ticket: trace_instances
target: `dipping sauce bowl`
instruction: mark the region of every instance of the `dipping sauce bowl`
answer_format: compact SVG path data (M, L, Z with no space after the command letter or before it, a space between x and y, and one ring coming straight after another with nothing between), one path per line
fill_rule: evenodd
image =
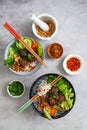
M83 58L79 55L75 54L71 54L69 55L64 59L63 63L63 67L66 72L67 73L71 75L76 75L81 73L84 67L84 62Z

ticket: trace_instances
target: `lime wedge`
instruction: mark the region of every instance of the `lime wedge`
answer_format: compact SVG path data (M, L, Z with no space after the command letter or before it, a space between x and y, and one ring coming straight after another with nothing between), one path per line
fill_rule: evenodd
M43 53L43 49L41 45L39 43L38 46L38 55L41 57Z
M50 114L48 112L44 106L43 110L43 114L47 119L52 120L52 118Z

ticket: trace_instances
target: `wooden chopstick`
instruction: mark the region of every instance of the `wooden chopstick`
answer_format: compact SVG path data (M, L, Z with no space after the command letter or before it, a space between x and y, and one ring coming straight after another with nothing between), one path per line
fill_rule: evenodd
M34 102L38 97L39 99L39 94L38 96L37 94L31 98L32 102Z
M61 75L59 76L53 80L50 84L52 87L56 82L57 84L57 80L58 81L64 76Z
M35 94L37 95L34 96L23 105L16 111L18 112L22 112L24 110L30 105L37 99L39 98L39 95Z
M26 49L32 53L39 62L45 66L48 66L46 64L37 54L31 47L27 45L25 41L23 40L21 35L19 33L18 35L18 31L17 33L13 28L14 27L12 27L7 23L5 23L4 26L13 36L23 44Z
M37 95L35 95L23 105L16 111L21 112L34 102L35 100L39 98L39 95L35 94ZM61 75L59 76L50 83L48 83L52 86L60 80L63 76Z

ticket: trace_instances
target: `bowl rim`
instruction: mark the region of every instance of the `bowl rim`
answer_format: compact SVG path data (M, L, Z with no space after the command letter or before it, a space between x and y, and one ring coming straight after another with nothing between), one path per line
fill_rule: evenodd
M10 97L15 98L19 98L23 96L25 92L25 86L23 82L19 80L12 80L8 83L7 88L7 92ZM24 89L22 94L18 96L12 96L9 90L9 85L14 82L16 82L16 81L21 83L22 84Z
M62 78L69 82L70 85L74 93L74 98L72 99L74 99L72 108L68 110L67 110L62 114L57 117L56 117L52 119L57 119L63 117L69 113L73 108L75 104L76 98L76 93L74 88L71 82L65 77ZM32 93L30 93L34 90L33 89L35 82L36 82L41 79L41 78L45 76L52 75L52 74L58 76L61 74L53 73L46 73L48 74L44 74L40 76L35 80L31 86L29 93L29 99L32 98ZM46 119L44 115L40 112L39 113L39 109L38 111L34 104L33 102L32 105L31 105L34 111L42 117L44 117Z
M82 57L80 55L76 54L70 54L66 56L63 62L63 67L66 72L67 73L71 75L76 75L81 73L84 67L84 61ZM70 58L73 58L71 57L76 57L78 60L79 58L79 60L81 64L79 69L78 70L74 71L73 72L68 69L66 63Z
M15 71L10 68L8 69L12 71L10 72L12 72L18 75L26 75L24 76L29 75L30 75L36 72L41 68L42 64L38 62L37 61L38 66L37 64L38 67L35 67L33 70L25 72L19 72ZM17 39L15 38L11 40L8 44L5 49L4 58L4 60L6 60L8 55L8 53L10 46L14 44L16 40L17 42ZM27 36L23 36L23 37L33 39L33 38ZM43 51L42 59L44 59L44 53ZM42 45L41 43L40 43L36 40L38 43Z
M52 20L55 25L55 27L56 27L54 32L51 36L47 37L43 37L37 34L35 25L36 25L34 21L32 24L32 29L35 36L42 40L50 40L55 36L58 31L58 23L55 17L50 14L43 13L43 14L38 15L37 18L47 17Z

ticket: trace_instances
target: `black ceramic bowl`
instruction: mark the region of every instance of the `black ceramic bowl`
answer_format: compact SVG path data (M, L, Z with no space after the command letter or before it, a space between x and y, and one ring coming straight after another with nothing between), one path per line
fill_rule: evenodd
M50 75L59 76L59 74L51 73L47 74L41 76L35 80L31 87L29 95L31 96L28 98L32 98L36 93L38 88L38 86L42 81L43 80L48 79L46 78ZM73 100L73 105L71 109L70 107L70 109L63 112L58 112L56 117L53 117L53 119L55 119L60 118L66 115L70 112L73 107L75 103L76 96L74 88L70 81L64 77L61 79L63 79L69 83L69 88L72 88L72 92L74 93ZM35 111L36 112L41 116L45 118L41 110L38 109L38 100L37 100L33 102L32 105L32 106Z

